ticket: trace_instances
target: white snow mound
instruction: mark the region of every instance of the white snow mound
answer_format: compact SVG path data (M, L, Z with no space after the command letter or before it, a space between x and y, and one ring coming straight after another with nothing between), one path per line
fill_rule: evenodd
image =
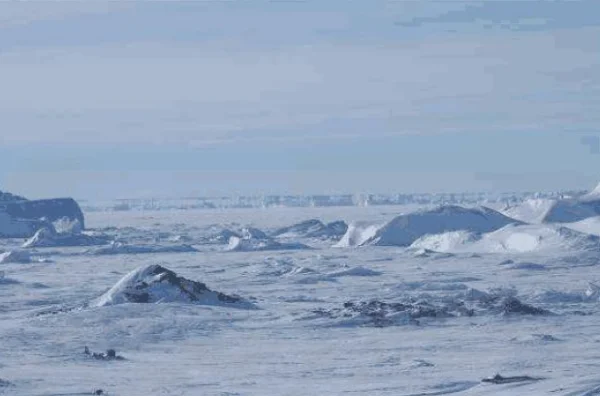
M92 306L100 307L126 303L190 303L208 305L227 306L241 308L255 308L253 304L237 296L232 296L211 290L203 283L189 280L179 276L174 272L159 265L150 265L135 269L126 275L109 290L100 297L92 302Z
M56 232L53 228L47 227L39 230L21 246L24 248L45 247L62 247L85 246L105 245L108 241L108 238L103 236L94 236L81 233L76 233L66 232L62 233Z
M466 231L474 233L491 232L512 223L521 223L487 207L466 208L459 206L449 205L430 210L419 211L399 216L395 218L377 231L374 236L360 245L397 246L408 246L424 235L431 234L438 234L453 231Z
M548 252L554 251L559 252L567 250L578 251L595 250L600 252L600 237L582 233L563 227L549 224L539 225L519 225L511 224L490 233L480 234L458 233L454 232L437 235L427 235L414 242L410 247L429 249L444 252L498 253L522 253L543 251Z

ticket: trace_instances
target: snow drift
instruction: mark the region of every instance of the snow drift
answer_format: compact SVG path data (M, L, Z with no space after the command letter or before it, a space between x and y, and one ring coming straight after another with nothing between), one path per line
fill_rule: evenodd
M208 243L228 244L233 237L237 238L250 239L268 239L270 238L266 233L259 229L250 227L246 227L237 230L223 229L216 234L211 235L207 239Z
M452 232L435 235L427 235L420 238L411 245L412 248L428 249L441 252L512 253L521 253L545 251L550 252L595 250L600 252L600 238L596 236L585 234L568 228L550 224L544 225L522 225L510 224L498 230L484 234L464 232Z
M327 239L334 238L341 238L346 232L349 226L343 221L337 221L326 224L319 220L315 219L311 219L286 227L284 227L274 231L271 235L277 237L295 237L318 238L323 238Z
M37 231L34 236L27 240L22 246L24 248L57 247L66 247L85 246L104 245L110 240L105 236L96 236L73 232L65 232L59 233L52 227L46 227Z
M252 304L240 297L224 294L210 289L203 283L190 280L179 276L174 272L159 265L150 265L135 269L126 275L109 290L97 299L92 302L92 306L100 307L126 303L170 303L174 302L224 306L243 308L255 308Z
M432 210L419 211L399 216L394 219L376 231L375 235L358 245L397 246L408 246L424 235L433 234L438 234L451 231L465 231L477 233L491 232L512 223L521 223L487 207L469 208L451 205L449 206L442 206Z
M284 250L299 250L310 249L310 247L302 243L286 242L282 242L276 241L270 238L259 239L253 238L247 238L231 237L228 245L225 250L230 252L234 251L241 252L263 251Z
M197 252L198 250L189 245L131 245L118 242L112 242L110 245L88 250L86 254L95 256L102 255L134 254L172 253L186 253Z

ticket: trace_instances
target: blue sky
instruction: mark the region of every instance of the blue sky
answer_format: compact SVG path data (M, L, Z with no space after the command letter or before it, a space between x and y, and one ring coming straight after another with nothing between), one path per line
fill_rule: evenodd
M510 190L539 190L593 187L600 179L600 156L589 143L600 136L600 20L596 1L335 1L271 2L257 0L221 2L13 2L0 4L0 188L34 197L65 195L87 198L221 194Z

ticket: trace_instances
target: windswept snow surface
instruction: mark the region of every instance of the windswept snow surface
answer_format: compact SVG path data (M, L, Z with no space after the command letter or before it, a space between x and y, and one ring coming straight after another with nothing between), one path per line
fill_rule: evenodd
M187 395L446 395L544 395L577 396L597 394L600 387L598 352L600 317L600 253L596 238L558 224L509 224L492 212L467 209L463 216L451 209L451 225L459 223L462 228L429 227L445 217L408 208L372 206L368 207L127 212L85 214L88 229L118 240L113 246L92 248L56 246L49 249L25 249L33 258L42 253L52 263L10 261L0 264L0 391L1 395L88 395L101 388L106 395L146 396ZM223 246L199 243L185 248L171 239L198 241L222 229L240 230L243 224L263 230L277 230L315 218L326 224L342 219L355 227L351 245L363 245L358 249L333 248L330 241L297 234L289 242L309 245L314 249L223 252ZM425 213L426 222L417 215L413 246L375 246L355 242L379 235L380 226L404 213ZM96 360L83 353L86 346L92 351L115 349L124 360ZM23 239L0 240L1 251L18 252ZM284 242L288 239L258 238L255 232L246 240ZM481 382L491 377L507 381ZM511 379L536 379L511 383Z

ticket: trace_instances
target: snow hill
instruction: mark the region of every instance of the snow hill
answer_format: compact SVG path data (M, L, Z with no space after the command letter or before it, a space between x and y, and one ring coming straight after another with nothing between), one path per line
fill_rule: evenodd
M138 268L126 275L109 290L100 297L92 302L92 306L100 307L126 303L170 303L175 302L225 306L241 308L255 308L252 304L240 297L228 295L211 290L203 283L190 280L179 276L174 272L159 265L151 265Z
M521 223L487 207L466 208L460 206L448 205L429 210L419 211L399 216L394 219L376 231L374 235L359 245L396 246L409 246L416 240L425 235L464 230L475 233L482 233L494 231L512 223Z
M586 234L564 227L552 224L534 225L524 225L510 224L500 229L489 233L480 234L462 231L445 233L434 235L425 235L414 242L410 247L415 248L426 249L441 252L506 253L546 252L583 251L587 250L600 251L600 237Z

